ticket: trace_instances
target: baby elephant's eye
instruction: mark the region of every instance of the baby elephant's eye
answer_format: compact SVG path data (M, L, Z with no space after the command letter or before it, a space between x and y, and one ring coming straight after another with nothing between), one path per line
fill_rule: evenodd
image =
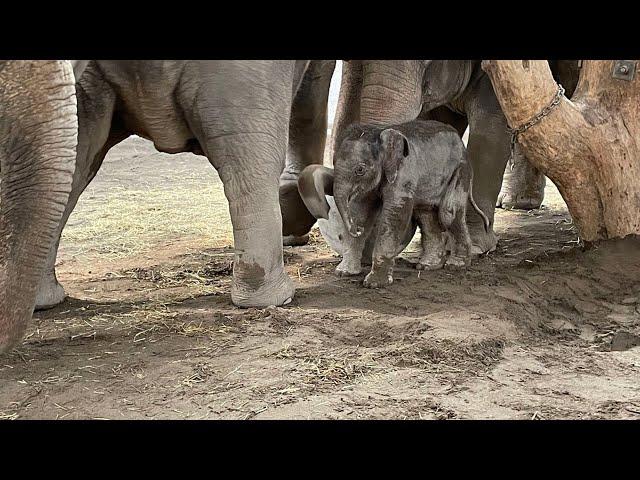
M365 174L366 170L366 169L365 165L361 164L360 164L355 167L355 174L361 176Z

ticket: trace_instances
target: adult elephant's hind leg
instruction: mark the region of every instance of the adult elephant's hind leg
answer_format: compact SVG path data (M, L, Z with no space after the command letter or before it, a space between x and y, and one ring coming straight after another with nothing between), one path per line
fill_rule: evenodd
M56 275L55 266L61 235L68 219L75 207L80 196L97 173L108 150L114 145L128 136L122 129L112 127L112 114L115 101L115 94L111 89L102 79L91 63L87 68L80 84L76 85L76 92L78 104L78 143L72 189L62 217L56 230L55 242L48 252L44 272L38 285L36 299L35 310L41 310L51 308L61 303L65 297L65 292Z
M308 233L317 220L306 208L300 197L297 186L298 175L307 165L323 163L327 130L327 113L329 89L335 66L335 60L313 60L309 64L292 105L289 129L289 140L285 168L280 178L280 203L283 221L283 244L288 245L302 245L308 243Z
M241 307L262 307L287 304L294 296L294 287L284 269L282 239L282 220L279 199L279 182L284 163L287 144L287 133L291 104L291 90L293 66L286 62L265 61L241 62L214 63L209 73L211 85L203 88L197 105L199 112L196 116L199 140L212 164L216 167L223 183L233 227L235 253L231 297L234 304Z
M528 161L521 152L518 146L516 148L514 166L507 165L504 175L502 187L495 206L506 209L518 209L527 210L539 208L543 202L546 183L545 176Z
M488 78L483 77L470 93L465 106L469 121L468 159L472 166L474 174L473 179L473 194L476 204L484 212L490 223L489 232L485 231L483 220L468 202L466 210L467 225L472 241L472 254L476 255L495 250L498 238L494 231L494 216L496 203L502 184L503 175L510 151L510 137L507 130L507 125Z
M282 243L282 223L278 191L279 167L278 153L284 157L285 141L285 134L276 145L271 145L267 148L260 148L260 144L274 143L273 138L257 133L251 133L242 138L220 140L224 143L224 150L231 152L245 151L243 161L225 163L219 170L229 204L229 209L233 227L235 249L232 290L231 297L234 304L243 307L262 307L287 304L294 296L293 284L284 270Z
M81 195L97 173L108 150L129 135L114 133L100 152L89 159L85 158L77 163L72 190L62 218L56 232L56 241L53 247L48 251L45 270L38 286L36 300L36 310L43 310L51 308L61 303L66 295L64 289L57 279L55 268L55 264L62 232Z
M0 354L17 345L22 339L34 309L37 284L42 274L47 253L54 241L55 229L61 217L70 192L77 141L77 121L72 68L68 61L6 61L0 65L0 318Z

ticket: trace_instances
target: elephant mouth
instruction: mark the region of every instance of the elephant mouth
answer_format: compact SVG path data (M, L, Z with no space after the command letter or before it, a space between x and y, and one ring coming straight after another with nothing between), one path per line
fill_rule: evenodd
M351 204L353 200L357 197L358 192L354 192L348 197L347 202L347 206L348 226L347 224L349 234L355 238L361 237L364 232L364 227L359 225L355 222L351 213Z
M361 236L364 232L364 228L360 226L356 225L355 225L352 220L351 224L352 226L349 232L352 237L357 238Z
M364 227L354 221L352 204L358 192L342 192L338 191L334 197L335 202L344 224L345 229L351 237L357 238L362 236L365 230Z

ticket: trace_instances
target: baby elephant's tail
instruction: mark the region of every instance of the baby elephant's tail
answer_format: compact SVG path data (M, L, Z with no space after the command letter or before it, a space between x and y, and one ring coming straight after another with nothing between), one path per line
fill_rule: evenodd
M483 211L479 208L475 201L473 197L473 168L469 164L470 172L469 198L470 202L475 211L480 215L483 221L485 232L489 234L490 227L490 223L487 217Z

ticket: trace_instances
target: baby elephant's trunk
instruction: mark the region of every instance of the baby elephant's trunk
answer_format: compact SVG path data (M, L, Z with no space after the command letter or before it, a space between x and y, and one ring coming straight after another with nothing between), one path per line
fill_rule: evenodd
M478 206L475 201L473 197L473 169L469 165L470 173L469 198L469 201L476 212L479 214L483 221L485 232L489 234L490 228L490 223L486 215Z

